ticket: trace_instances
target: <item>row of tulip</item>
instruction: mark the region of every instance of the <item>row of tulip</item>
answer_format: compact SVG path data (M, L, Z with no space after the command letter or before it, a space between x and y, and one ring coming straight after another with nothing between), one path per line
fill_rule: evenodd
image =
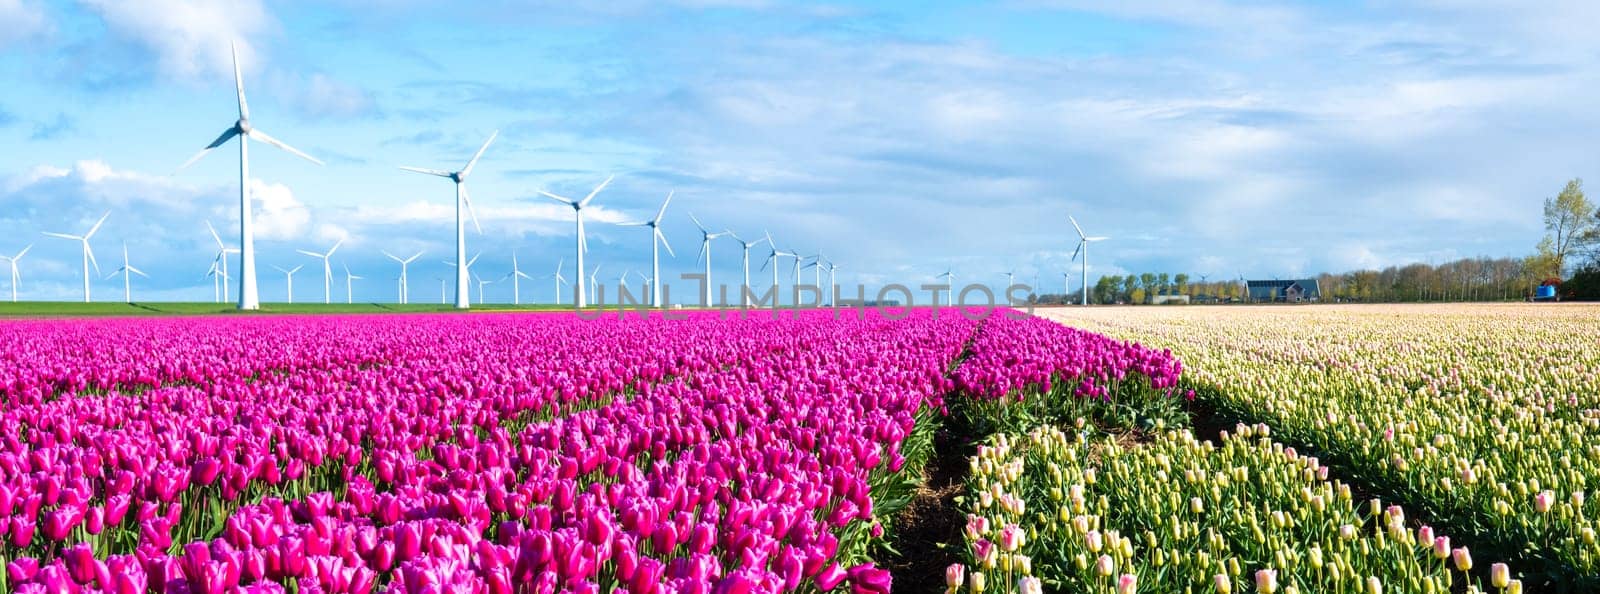
M1380 593L1384 592L1437 593L1456 591L1460 580L1468 592L1482 591L1469 573L1474 560L1467 547L1452 547L1449 537L1408 519L1401 507L1356 499L1349 486L1332 479L1318 460L1271 441L1266 425L1240 426L1216 442L1196 440L1187 429L1157 432L1148 443L1126 445L1080 421L1074 434L1047 425L1019 436L1000 434L978 448L966 492L965 563L951 566L946 576L950 592L1039 592L1043 590L1127 594L1142 592ZM1492 569L1495 591L1520 592L1523 585L1498 563Z
M1271 425L1285 441L1306 445L1348 466L1360 476L1501 553L1514 557L1540 584L1552 588L1600 588L1600 504L1587 496L1600 482L1600 345L1595 338L1600 306L1509 304L1505 305L1369 306L1264 309L1170 309L1067 312L1067 323L1173 350L1190 366L1184 380L1221 408Z
M151 372L145 363L112 361L49 348L61 377L96 378L74 392L13 392L0 427L0 552L9 560L0 591L69 592L84 588L115 592L330 591L553 591L723 592L850 588L860 592L887 591L890 578L867 555L883 529L885 493L903 487L922 454L943 396L958 387L950 372L968 346L1027 326L921 312L905 320L835 318L826 311L787 319L732 320L699 313L684 321L642 319L587 321L564 315L429 316L220 320L191 320L177 339L209 344L168 369L204 369L187 377ZM60 343L156 340L148 319L28 324L17 344L50 344L52 328L63 328ZM1111 358L1123 368L1057 360L1052 378L1107 377L1143 372L1151 357L1139 351ZM1028 351L1022 358L967 359L959 367L989 378L1007 377L983 366L1034 364ZM151 349L160 356L185 357L182 345ZM111 371L82 372L77 365L103 365ZM138 347L118 344L108 351L136 353Z

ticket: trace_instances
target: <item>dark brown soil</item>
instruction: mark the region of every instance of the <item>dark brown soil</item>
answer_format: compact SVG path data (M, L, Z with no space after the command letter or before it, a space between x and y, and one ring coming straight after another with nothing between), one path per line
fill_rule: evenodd
M916 491L914 499L896 517L892 545L899 554L883 563L893 574L894 592L936 593L945 591L944 568L960 559L956 547L962 546L962 515L955 500L962 492L969 470L967 458L971 453L972 444L942 427L935 436L935 452L924 471L924 484Z

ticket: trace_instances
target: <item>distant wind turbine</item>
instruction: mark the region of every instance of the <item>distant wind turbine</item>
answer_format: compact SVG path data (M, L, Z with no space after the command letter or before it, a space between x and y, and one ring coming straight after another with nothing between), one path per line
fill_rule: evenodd
M286 285L287 303L292 304L293 300L292 294L293 286L292 282L293 274L303 268L303 265L298 265L291 269L284 269L281 267L275 266L273 267L286 275Z
M475 273L474 272L473 276L478 286L478 296L480 305L486 303L485 288L486 284L491 284L495 282L494 280L485 280Z
M124 279L125 303L132 303L131 298L131 287L130 278L131 274L137 274L148 279L149 275L140 270L129 263L129 257L126 242L123 245L123 265L108 275L107 279L118 274L122 274Z
M214 302L222 302L221 291L221 285L226 284L221 279L218 264L221 258L219 257L211 263L204 277L213 279L214 298Z
M352 274L347 264L342 263L342 265L346 274L347 294L347 304L353 303L353 286L352 281L357 280L364 279L364 277L355 275Z
M730 231L711 232L690 212L690 217L702 235L702 246L697 260L704 263L704 273L702 297L704 306L711 307L713 290L712 285L710 249L711 241L721 236L728 235Z
M33 244L30 244L15 255L7 257L2 255L0 258L8 262L10 270L11 300L13 303L17 302L18 288L20 277L18 266L19 261L31 248Z
M180 171L190 166L211 151L237 136L239 140L240 158L240 211L241 259L239 302L239 309L251 310L259 308L255 266L254 233L249 185L248 139L254 138L322 166L322 162L274 138L252 125L242 83L242 78L236 48L231 45L239 111L239 117L235 124L227 129L209 145L179 167Z
M828 301L830 307L838 306L835 300L835 295L837 287L835 277L836 270L840 267L834 262L830 260L827 267L829 276Z
M397 262L401 265L401 273L398 280L399 287L398 294L399 303L403 304L408 303L408 290L409 286L408 277L408 266L422 255L423 251L419 251L409 258L402 259L387 252L388 251L381 252L387 257Z
M947 299L946 306L948 307L953 305L953 298L956 291L954 281L953 269L947 267L947 270L943 273L936 275L936 278L944 278L949 286L949 290L947 292Z
M773 308L776 309L779 305L780 300L779 291L779 262L778 258L790 256L794 254L777 249L775 242L771 238L770 233L764 232L765 238L770 249L769 254L761 269L764 269L770 265L772 269L773 281L772 280L773 302Z
M513 282L514 305L520 305L520 279L527 279L532 280L532 277L521 271L518 264L517 255L514 249L513 254L513 265L512 272L499 280L504 280L508 278Z
M306 250L295 250L298 252L322 260L324 287L324 304L331 303L331 281L333 277L331 267L331 257L342 244L345 238L341 238L325 253L319 253Z
M1087 287L1087 254L1088 244L1094 242L1102 241L1109 238L1104 236L1090 237L1085 235L1081 227L1076 222L1074 218L1069 215L1069 220L1080 238L1080 240L1073 254L1072 259L1077 259L1080 254L1084 257L1081 263L1081 286ZM1088 290L1083 291L1082 305L1088 306Z
M750 263L749 256L750 248L769 240L765 237L752 241L748 241L743 239L731 231L727 234L741 245L743 253L742 259L743 281L741 289L741 304L745 307L751 306L750 283Z
M561 286L564 284L572 284L562 275L562 270L564 266L564 257L558 263L558 268L552 277L555 285L554 304L559 305L561 302Z
M466 260L465 227L462 216L463 207L472 220L476 230L481 234L481 227L472 207L465 183L475 165L499 133L496 129L462 170L454 172L404 166L399 169L451 179L455 183L456 193L456 257L458 261ZM469 267L458 268L456 274L457 285L456 308L464 309L469 307L468 281Z
M650 284L650 306L655 307L661 307L661 295L660 286L653 279L659 278L659 249L664 246L670 255L676 257L659 226L667 207L674 195L670 190L668 195L661 205L655 217L648 221L623 223L619 226L643 226L651 229L652 237L652 280Z
M580 308L588 306L583 280L584 264L583 257L587 250L586 238L584 230L583 210L594 198L603 189L613 180L615 176L610 176L598 185L582 200L575 200L554 194L540 189L540 194L569 205L574 209L576 225L576 238L575 243L577 278L575 306Z
M216 274L220 275L222 300L226 301L230 300L230 290L227 284L230 278L228 271L228 253L240 253L240 249L227 246L207 219L206 225L218 246L218 252L214 260L213 265Z
M592 293L595 297L597 305L603 305L603 297L600 293L600 288L597 281L598 272L601 266L597 264L591 271L589 281ZM580 275L579 282L580 285L584 282Z
M109 211L90 228L88 232L81 236L50 232L43 232L48 236L77 241L81 243L83 263L83 280L84 302L90 302L91 298L90 291L90 267L93 263L95 274L99 275L99 269L88 241L98 230L109 215Z
M460 270L469 270L482 254L480 253L476 254L470 259L467 260L464 267L460 266L459 267L455 261L444 261L443 263L458 270L458 279L459 281ZM462 308L458 301L457 308ZM470 294L469 297L469 306L470 304ZM481 291L481 284L480 286L480 293Z
M1070 289L1070 271L1062 272L1064 280L1063 306L1069 303Z

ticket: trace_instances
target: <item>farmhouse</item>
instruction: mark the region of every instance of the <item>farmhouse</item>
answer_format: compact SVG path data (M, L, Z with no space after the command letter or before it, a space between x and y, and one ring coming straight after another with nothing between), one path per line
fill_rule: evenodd
M1291 279L1287 280L1246 280L1247 291L1249 300L1255 302L1312 302L1320 300L1320 288L1316 279Z

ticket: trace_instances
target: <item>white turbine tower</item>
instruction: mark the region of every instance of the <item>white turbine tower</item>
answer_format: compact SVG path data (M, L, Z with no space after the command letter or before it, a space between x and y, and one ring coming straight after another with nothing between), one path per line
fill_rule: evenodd
M508 278L513 281L514 305L520 305L520 279L527 279L532 280L532 277L521 271L518 264L517 255L513 250L513 267L512 272L499 280L504 280Z
M769 238L764 237L755 241L748 241L743 239L733 232L728 230L728 235L741 245L743 252L742 260L743 282L741 289L741 305L748 308L751 304L750 287L750 269L749 252L751 247L755 246L767 241Z
M214 302L222 302L221 291L221 279L218 267L218 261L214 260L203 278L213 278Z
M382 253L389 258L397 262L401 265L401 273L398 279L399 288L398 293L399 303L404 304L408 303L408 266L422 255L422 250L408 258L402 259L384 251Z
M81 236L50 232L44 232L44 235L70 240L79 241L82 249L84 302L89 302L91 298L90 293L90 267L93 263L95 274L99 275L99 269L88 241L98 230L109 215L109 211L94 224L87 233Z
M353 303L353 286L352 281L364 279L365 277L354 275L351 272L347 264L342 263L342 265L346 274L347 296L347 304Z
M1081 252L1083 259L1081 263L1081 279L1080 286L1087 287L1087 248L1089 243L1101 241L1108 239L1108 237L1099 236L1093 237L1086 236L1081 227L1076 222L1074 218L1069 215L1069 220L1080 238L1080 240L1073 254L1072 259L1077 259ZM1088 306L1088 293L1086 289L1083 293L1082 305Z
M342 244L345 238L341 238L325 253L319 253L306 250L295 250L298 252L322 260L325 304L331 303L331 281L333 277L331 267L331 257Z
M668 195L661 205L656 216L649 221L639 222L622 223L621 226L644 226L651 229L652 237L652 280L649 287L650 295L650 306L655 307L661 307L661 295L660 286L653 279L659 278L659 250L664 245L670 255L676 257L659 226L665 211L674 193L669 191Z
M227 247L208 219L205 224L218 246L219 250L213 262L213 267L220 276L221 292L221 300L226 301L230 300L230 290L227 284L230 278L228 271L228 254L241 252L238 248Z
M481 234L481 227L471 205L465 182L477 162L497 136L497 129L480 148L462 170L454 172L403 166L399 169L451 179L454 183L456 190L456 257L458 261L466 259L465 232L465 222L461 215L464 208L472 220L476 230ZM457 287L456 302L455 307L463 309L469 307L468 276L469 272L467 268L459 268L456 273Z
M211 151L237 136L240 152L240 212L241 260L239 302L239 309L251 310L259 308L255 266L254 233L249 185L248 139L256 139L319 165L322 162L274 138L252 125L242 83L242 79L236 49L229 45L232 52L239 112L239 117L235 124L227 129L209 145L179 167L180 171L193 164Z
M1063 305L1069 304L1070 288L1070 271L1062 272L1064 281Z
M800 286L800 273L802 268L802 264L807 258L800 255L798 251L792 248L788 255L794 258L793 275L793 286L797 287ZM799 305L797 301L796 306Z
M441 262L446 265L458 269L458 281L459 279L459 271L464 269L469 271L472 266L479 258L482 255L481 252L466 261L466 265L464 267L458 266L455 261L447 261ZM458 301L457 308L462 308ZM469 304L470 306L470 294L469 297Z
M599 286L597 280L598 272L601 266L597 264L591 271L589 281L591 293L598 299L597 305L604 305L602 297L599 293ZM584 282L580 275L579 282L580 285Z
M696 262L704 262L704 273L702 297L704 307L711 307L713 290L712 285L710 250L711 241L719 237L730 234L730 231L712 232L705 228L691 212L690 217L702 235L702 246Z
M292 304L293 300L292 294L293 286L292 282L293 274L303 268L303 264L287 270L277 266L273 267L286 275L286 287L287 303Z
M953 269L947 267L947 270L943 273L936 275L936 278L944 278L949 286L949 290L947 292L947 298L946 307L949 307L953 305L953 298L956 291L954 279Z
M571 283L563 276L562 271L564 264L564 257L558 263L558 268L552 277L554 281L555 288L554 299L554 304L560 305L561 287L564 284L570 285Z
M148 275L130 264L126 243L123 243L123 265L108 275L107 279L118 274L122 274L124 279L125 303L132 303L131 298L131 285L130 278L131 274L137 274L148 279Z
M11 300L13 303L17 302L18 288L20 277L18 266L18 261L31 249L32 245L30 244L15 255L7 257L1 255L0 258L8 261L10 272Z
M569 205L574 209L576 225L576 237L575 244L577 277L575 306L580 308L588 306L583 279L584 264L583 257L587 250L586 237L584 232L583 209L602 190L614 179L614 175L609 177L598 185L583 200L575 200L554 194L540 189L540 194Z
M780 303L779 288L779 257L785 257L793 255L793 254L778 249L773 241L769 233L764 232L765 237L770 249L769 254L761 269L765 269L770 265L772 269L773 278L772 282L773 300L773 308L776 309Z

